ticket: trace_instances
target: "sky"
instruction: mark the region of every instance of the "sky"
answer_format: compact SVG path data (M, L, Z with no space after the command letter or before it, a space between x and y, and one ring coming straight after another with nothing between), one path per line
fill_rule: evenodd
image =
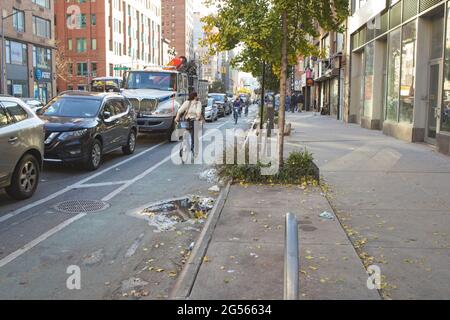
M197 1L201 2L200 8L199 10L202 14L203 15L207 15L213 12L214 12L214 8L208 8L202 3L205 1L201 0L194 0L196 3Z

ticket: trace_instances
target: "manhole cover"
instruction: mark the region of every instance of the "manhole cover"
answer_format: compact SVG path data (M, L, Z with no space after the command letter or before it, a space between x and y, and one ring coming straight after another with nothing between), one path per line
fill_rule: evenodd
M73 214L80 213L93 213L105 210L105 209L109 208L109 204L105 202L96 200L68 200L70 201L65 201L58 204L54 207L56 210L65 213Z

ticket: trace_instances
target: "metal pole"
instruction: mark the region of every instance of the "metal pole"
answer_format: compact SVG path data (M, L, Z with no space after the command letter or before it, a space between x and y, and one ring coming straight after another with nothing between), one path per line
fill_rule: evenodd
M260 113L260 128L262 131L263 127L263 121L264 117L263 116L264 108L265 84L265 75L266 63L267 62L263 61L262 74L261 94Z
M5 48L4 29L4 19L2 11L1 14L1 27L2 31L1 32L1 43L2 47L1 58L1 84L0 93L4 94L5 92L5 66L5 56L6 52Z
M299 255L298 232L298 225L296 217L292 213L287 213L286 217L285 234L285 252L284 275L284 300L299 300Z

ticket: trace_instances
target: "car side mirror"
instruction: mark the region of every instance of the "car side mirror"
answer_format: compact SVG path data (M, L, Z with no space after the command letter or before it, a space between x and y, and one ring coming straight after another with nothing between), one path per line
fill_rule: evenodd
M111 117L111 113L107 111L103 112L103 119L106 120L110 119Z

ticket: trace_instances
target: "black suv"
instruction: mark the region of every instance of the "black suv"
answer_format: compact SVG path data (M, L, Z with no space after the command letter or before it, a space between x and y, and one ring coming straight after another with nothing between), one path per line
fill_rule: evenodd
M52 99L39 113L40 118L45 121L45 161L62 162L71 162L78 161L83 163L88 170L95 170L100 166L103 154L121 147L124 154L134 154L137 132L136 115L132 106L126 98L118 94L110 93L97 93L78 91L67 91Z

